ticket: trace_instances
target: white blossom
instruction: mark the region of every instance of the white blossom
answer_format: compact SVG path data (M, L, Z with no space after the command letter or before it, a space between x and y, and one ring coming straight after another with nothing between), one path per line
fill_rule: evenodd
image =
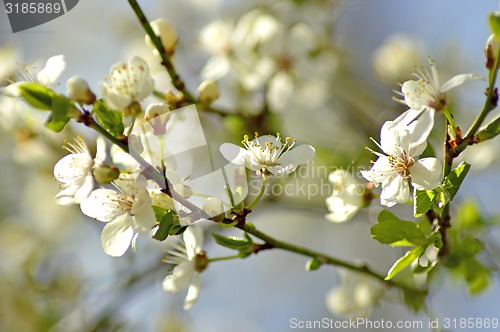
M94 186L94 180L93 171L95 167L103 164L106 157L105 142L101 136L97 140L97 151L94 159L82 137L77 137L74 143L66 142L64 148L71 153L57 162L53 172L55 177L61 184L62 190L56 196L56 200L57 204L62 205L78 204L88 197L92 191Z
M325 217L330 221L337 223L348 221L360 210L363 205L364 186L357 181L348 171L342 170L338 170L329 174L329 181L332 183L333 187L332 195L326 199L326 202L329 212Z
M446 92L462 84L466 81L472 79L482 79L481 76L474 74L463 74L457 75L441 85L437 69L433 60L429 60L430 64L430 72L425 68L417 68L415 72L411 73L416 77L416 80L409 80L403 83L401 87L401 92L396 92L400 95L404 97L404 100L396 100L409 106L411 109L420 110L424 109L429 112L440 111L448 105L448 99Z
M351 318L366 317L370 314L372 309L377 305L384 294L384 288L377 282L367 277L363 276L358 273L349 272L345 272L341 284L328 292L326 296L326 304L328 309L334 314L341 317Z
M1 89L5 94L12 97L20 97L21 95L20 86L27 83L37 83L42 85L48 88L52 88L56 83L57 80L66 67L66 63L63 55L58 55L52 57L48 59L44 68L37 72L35 67L30 68L27 64L25 68L21 73L21 80L13 83Z
M173 52L178 40L175 28L170 22L162 18L160 18L155 20L150 23L151 27L155 34L159 37L162 44L165 50L170 56ZM149 35L146 35L145 38L146 45L152 48L156 48L152 41ZM155 49L154 53L156 54L159 52Z
M148 191L146 188L146 179L142 176L136 177L131 174L123 174L112 183L118 191L102 188L94 190L87 199L82 202L80 207L83 213L88 216L107 223L101 234L101 244L106 254L116 257L122 256L126 251L135 236L149 232L156 224L155 214L151 204L151 199Z
M147 63L141 57L135 56L129 59L127 63L121 62L115 63L110 70L109 77L105 77L100 86L104 101L108 107L114 110L123 110L133 103L141 100L147 97L152 93L154 86L154 82L149 73L149 69Z
M173 272L164 279L162 285L164 290L170 292L177 293L188 288L188 292L183 306L184 310L189 310L199 297L200 291L200 274L197 268L197 257L204 254L202 249L203 243L203 228L198 224L193 224L187 228L183 234L184 245L177 243L173 244L171 249L167 252L167 256L164 262L175 265Z
M262 171L266 171L275 176L284 176L293 172L300 165L306 164L314 158L315 150L311 145L302 145L295 147L296 140L291 140L288 136L283 143L279 132L277 136L269 135L260 137L255 132L255 139L251 141L248 140L247 134L242 142L245 148L241 148L235 144L225 143L221 145L220 150L224 157L233 164L237 165L241 165L260 174Z
M415 189L424 190L435 189L441 183L441 162L435 158L423 158L419 160L414 159L425 151L427 143L427 138L433 125L433 117L428 113L423 114L424 120L422 118L410 120L411 115L419 111L411 110L395 120L386 122L381 129L380 147L383 153L373 152L379 157L370 170L361 172L366 179L373 182L377 187L380 183L382 188L381 199L381 204L390 207L398 203L406 203L410 196L409 180Z

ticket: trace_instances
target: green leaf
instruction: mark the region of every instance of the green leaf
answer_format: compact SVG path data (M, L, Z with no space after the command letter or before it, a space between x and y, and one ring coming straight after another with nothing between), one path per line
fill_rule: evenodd
M19 86L21 94L25 101L35 108L42 110L50 110L52 105L52 99L55 93L50 89L40 84L36 83L26 83Z
M212 234L212 235L217 243L222 246L232 249L240 251L246 251L250 248L253 247L253 242L251 238L247 236L243 239L235 237L229 237L213 233Z
M482 228L484 225L477 203L473 200L469 200L460 205L459 209L457 213L457 219L456 227L457 229L478 228Z
M417 259L421 257L425 253L427 246L417 246L408 251L405 255L395 262L389 271L385 279L386 281L391 279L400 272L406 268Z
M184 231L189 227L187 226L181 226L179 223L178 218L175 219L173 223L168 232L169 235L179 235L184 233Z
M113 111L107 108L105 104L101 101L97 101L94 105L93 112L95 116L98 123L113 136L117 137L122 134L124 130L123 119L123 113L119 111Z
M488 23L491 30L495 37L496 38L499 40L500 40L500 12L490 12L488 16Z
M168 237L169 233L169 232L175 221L178 221L177 214L175 210L168 210L162 217L159 223L159 226L157 230L153 236L153 238L159 241L163 241Z
M415 217L419 217L423 215L432 208L435 197L436 196L434 191L432 190L415 190L414 193L414 215Z
M475 141L482 142L480 141L485 141L493 138L500 134L500 116L499 116L480 130L475 136Z
M52 112L45 124L47 128L55 132L60 132L66 125L70 119L68 115L69 111L74 107L74 103L68 99L64 96L57 94L53 94L51 102L51 108Z
M428 240L426 235L420 228L418 224L408 221L402 220L387 210L384 210L379 214L378 219L379 223L375 225L371 228L371 234L374 239L384 244L387 244L393 246L410 246L427 244Z
M490 284L491 274L490 270L481 263L481 262L474 258L464 261L464 267L463 265L464 275L465 279L468 285L469 292L474 295L479 293L486 289Z
M470 168L470 164L465 163L467 162L463 162L460 164L446 176L443 182L443 188L448 195L448 199L450 202L454 198L462 183Z
M322 260L316 257L311 259L306 263L306 267L305 267L307 271L311 271L318 270L324 263Z
M421 293L411 289L405 289L407 288L403 289L403 299L406 305L415 312L419 312L423 307L425 303L425 295Z

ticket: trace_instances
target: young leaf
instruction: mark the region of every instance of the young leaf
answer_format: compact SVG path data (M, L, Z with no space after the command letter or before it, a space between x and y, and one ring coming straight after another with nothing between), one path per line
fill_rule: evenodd
M490 12L488 16L488 20L489 26L496 39L500 40L500 12Z
M417 246L408 251L405 255L395 262L389 271L385 279L386 281L391 279L400 272L406 268L414 261L422 256L425 252L427 247L425 246Z
M99 124L111 134L115 137L117 137L122 134L124 130L123 119L123 112L109 110L106 106L102 101L97 101L94 105L93 113L95 114L96 119Z
M53 94L51 102L51 107L52 112L45 124L47 128L55 132L60 132L66 125L71 118L67 115L72 107L73 109L73 102L65 97L61 95L57 94Z
M470 164L465 163L467 162L463 162L460 164L445 177L443 184L443 189L445 189L448 195L448 200L453 200L462 183L470 168Z
M423 215L432 208L435 196L436 196L434 191L432 190L415 190L414 193L414 215L415 217L419 217Z
M312 258L306 263L306 267L305 267L307 271L311 271L318 270L324 263L323 261L317 258Z
M479 142L494 138L495 137L499 134L500 134L500 116L498 117L488 124L477 133L474 138Z
M427 236L420 228L418 224L408 221L402 220L387 210L384 210L379 214L378 219L379 223L375 225L371 228L371 234L374 239L384 244L387 244L393 246L405 246L422 245L427 243Z
M245 239L238 238L234 237L229 237L213 233L212 234L212 235L217 243L222 246L232 249L240 251L245 251L249 248L253 246L253 242L250 237L245 237Z
M164 213L159 223L158 229L157 230L153 236L153 238L159 241L163 241L168 237L169 233L170 230L175 221L178 219L175 210L169 210L165 213Z
M50 89L40 84L36 83L27 83L19 85L19 89L24 100L32 106L40 110L50 110L52 105L52 99L55 93Z

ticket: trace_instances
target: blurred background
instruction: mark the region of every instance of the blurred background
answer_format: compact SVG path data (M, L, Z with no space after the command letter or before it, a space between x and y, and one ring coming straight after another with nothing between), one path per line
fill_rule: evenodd
M275 1L188 0L184 1L139 1L149 19L165 18L174 24L179 40L173 61L192 92L206 79L218 80L222 97L213 104L228 115L204 115L205 129L219 140L238 142L244 134L279 132L315 147L318 155L312 164L287 180L296 188L307 185L306 193L297 189L287 193L271 191L250 217L257 227L273 236L356 262L366 262L384 274L403 251L382 246L371 239L369 230L381 208L376 201L345 224L327 221L325 199L332 192L327 173L339 168L354 170L368 166L373 156L363 148L372 145L368 137L378 138L380 126L406 109L392 100L397 83L410 79L413 66L428 65L428 57L434 58L443 82L460 72L486 75L483 48L490 33L486 22L487 12L499 10L497 1L454 0L406 2L394 0L365 1L303 0ZM66 153L61 147L63 140L80 133L91 141L93 134L73 124L62 133L54 134L42 127L46 116L9 97L0 96L0 158L1 162L0 227L0 331L278 331L291 331L290 320L345 319L326 306L326 294L343 280L337 269L327 266L313 272L304 271L305 258L274 250L239 260L213 263L203 274L200 299L188 313L181 309L185 294L163 293L161 283L168 269L160 263L167 245L142 237L138 242L138 253L129 252L121 258L111 258L102 251L99 238L103 225L84 216L77 206L61 207L54 204L58 186L52 175L53 165ZM148 60L158 91L171 90L170 80L144 42L144 32L126 1L82 0L73 10L49 23L13 35L4 9L0 9L0 75L3 85L28 63L41 68L48 57L64 53L67 65L54 90L65 92L65 81L75 74L84 77L99 96L99 83L114 63L138 54ZM430 310L436 318L484 317L500 319L498 274L494 274L485 292L471 296L464 281L440 270L431 287ZM466 203L478 205L482 218L493 218L500 213L497 189L500 185L498 138L467 150L461 158L473 166L456 200L456 207ZM452 92L451 99L457 122L465 130L483 106L485 83L470 82ZM387 294L370 314L370 320L420 320L427 331L428 316L422 313L415 314L399 303L396 294ZM500 265L500 232L493 226L482 236L488 250L483 259L494 270ZM229 251L215 246L208 233L206 247L209 257L225 256ZM412 218L411 206L392 209L401 217ZM429 137L439 156L439 132Z

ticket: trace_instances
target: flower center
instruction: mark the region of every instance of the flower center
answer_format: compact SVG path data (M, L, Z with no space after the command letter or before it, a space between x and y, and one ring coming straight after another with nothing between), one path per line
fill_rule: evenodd
M389 155L388 158L390 165L391 163L391 167L395 172L399 173L404 176L407 177L409 176L409 168L414 165L415 161L412 157L406 154L403 154L399 156L395 155Z
M278 160L283 154L291 149L295 144L297 142L289 137L287 137L283 143L281 139L280 133L277 133L275 144L270 140L261 143L259 139L259 134L255 131L255 138L253 141L249 141L248 135L245 135L242 143L248 151L250 151L255 158L258 163L267 166L273 166L278 164ZM272 137L269 135L269 139Z

